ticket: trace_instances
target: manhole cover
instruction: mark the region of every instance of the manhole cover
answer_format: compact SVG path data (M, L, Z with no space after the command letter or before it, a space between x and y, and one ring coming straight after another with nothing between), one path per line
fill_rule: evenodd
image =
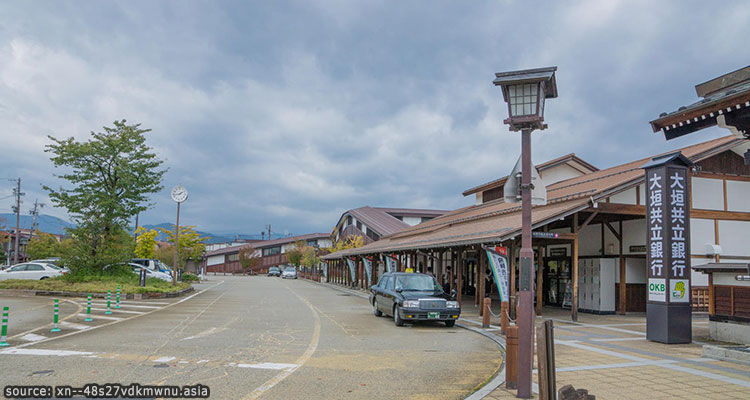
M170 366L167 364L157 364L153 366L155 367L153 368L166 368Z

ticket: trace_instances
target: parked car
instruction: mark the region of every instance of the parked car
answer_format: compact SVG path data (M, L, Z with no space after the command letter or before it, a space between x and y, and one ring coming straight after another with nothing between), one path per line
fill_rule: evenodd
M443 290L435 278L431 275L416 273L385 273L377 284L372 286L369 298L375 316L392 315L396 326L403 326L404 322L421 320L432 321L442 321L449 327L453 327L460 314L460 305L455 299L455 293L447 294Z
M285 267L281 275L282 279L290 278L293 279L297 279L297 271L295 267L291 266L286 266L288 267Z
M157 259L150 259L136 258L138 259L133 259L129 262L141 265L151 270L155 271L159 271L171 275L172 273L172 269Z
M59 266L60 258L58 257L53 257L51 258L35 260L30 261L30 262L37 263L42 263L52 265L53 267L57 267L64 271L64 273L70 273L70 272L69 268L65 267Z
M268 276L281 276L281 271L278 267L274 266L268 269Z
M36 262L29 262L15 265L0 272L0 280L18 279L41 280L60 276L66 273L63 269L52 264Z

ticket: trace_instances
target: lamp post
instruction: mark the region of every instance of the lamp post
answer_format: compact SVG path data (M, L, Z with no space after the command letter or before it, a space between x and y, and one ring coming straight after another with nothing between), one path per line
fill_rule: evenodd
M521 131L521 140L522 144L521 155L522 173L520 186L522 207L522 248L520 252L520 268L518 300L519 304L518 325L518 375L517 398L531 398L533 356L534 314L533 254L531 239L532 220L531 216L532 198L531 132L536 129L542 130L548 126L544 122L544 99L557 97L555 74L557 67L542 68L496 73L495 85L501 87L504 100L508 105L509 117L503 121L514 132Z
M177 185L172 189L171 193L171 197L173 201L177 202L177 214L175 232L174 255L172 276L173 280L173 286L177 285L176 284L179 252L179 226L180 206L182 202L186 201L188 197L188 193L186 189L181 185Z

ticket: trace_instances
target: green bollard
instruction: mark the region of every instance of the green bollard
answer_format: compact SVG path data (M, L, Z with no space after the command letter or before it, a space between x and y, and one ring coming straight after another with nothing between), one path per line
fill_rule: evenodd
M59 315L58 317L59 311L59 301L58 299L54 299L54 312L53 323L53 327L50 332L60 332L60 329L58 323L59 319L58 321Z
M119 309L120 307L120 291L121 293L120 285L118 285L116 295L116 304L114 308Z
M107 299L107 309L105 313L105 314L109 315L112 314L111 309L111 290L108 290Z
M2 325L0 329L0 347L5 347L9 346L9 343L7 343L7 334L8 314L9 306L4 306L3 308L2 321Z
M91 294L88 294L87 299L87 318L83 321L90 322L94 320L91 317Z

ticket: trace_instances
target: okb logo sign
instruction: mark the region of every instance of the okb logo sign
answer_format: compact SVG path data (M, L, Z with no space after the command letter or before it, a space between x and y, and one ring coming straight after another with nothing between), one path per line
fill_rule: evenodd
M666 302L666 279L650 278L648 286L649 290L649 294L648 299L650 301L662 302Z

